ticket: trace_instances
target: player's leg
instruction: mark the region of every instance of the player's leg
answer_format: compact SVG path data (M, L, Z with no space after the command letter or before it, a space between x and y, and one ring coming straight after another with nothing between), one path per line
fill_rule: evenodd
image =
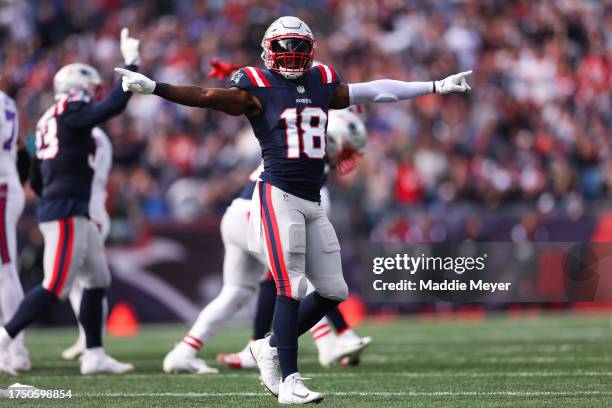
M83 233L86 244L86 254L83 266L79 271L79 277L84 287L79 308L78 320L84 330L86 347L81 359L81 374L111 373L116 374L128 372L134 369L133 365L119 362L106 354L103 348L102 336L104 320L104 302L107 289L110 285L111 279L102 238L93 222L83 217L75 217L75 224Z
M337 337L334 350L336 357L334 361L343 366L354 366L359 364L361 352L371 343L372 339L370 336L360 337L351 329L338 307L336 307L329 312L326 316L328 320L335 329Z
M0 354L10 343L21 331L35 320L54 302L61 298L65 298L72 283L76 272L83 259L86 246L86 238L75 224L75 217L71 217L60 220L40 223L39 225L45 244L43 259L45 277L41 285L34 288L28 292L10 321L0 331ZM4 370L1 366L0 371Z
M253 328L252 340L258 340L264 338L266 334L270 332L272 324L276 300L276 286L272 274L269 270L264 279L260 282L256 305Z
M62 357L67 360L75 360L81 356L85 349L85 333L83 328L79 321L79 314L82 297L84 288L80 278L76 278L68 297L70 305L77 320L77 324L79 332L76 342L71 346L62 352Z
M79 331L79 335L74 344L69 347L62 352L62 357L67 360L75 360L81 356L85 349L85 333L83 328L78 319L84 286L81 278L77 277L74 282L68 297L70 305L77 320L77 324ZM93 206L90 201L90 213L91 219L94 223L104 243L108 237L110 233L111 222L110 217L104 206ZM107 320L108 312L108 302L104 296L103 307L102 331L104 332L104 328Z
M315 288L313 292L309 294L302 300L299 308L298 325L298 335L303 334L323 318L326 313L347 297L348 289L343 279L340 258L340 247L334 230L321 207L313 205L308 212L305 235L307 276ZM308 398L318 401L323 399L323 395L309 390L302 383L298 371L282 379L279 388L279 403L292 403L296 401L295 394L296 388L308 392ZM274 345L277 336L276 332L269 344Z
M305 212L309 211L309 205L317 205L288 194L264 182L260 182L258 190L261 207L261 217L264 239L264 247L269 267L275 278L277 293L274 316L272 326L274 335L269 338L256 341L251 345L251 350L260 370L262 382L271 393L278 395L279 380L277 371L279 362L283 379L297 372L298 322L300 302L307 290L307 283L305 275L306 231L306 223Z
M327 318L323 317L322 319L309 329L309 331L312 337L318 352L318 358L321 365L328 368L335 360L335 352L336 334L331 328ZM308 292L311 293L316 289L309 280Z
M307 295L301 302L299 313L299 334L302 334L311 328L325 316L330 310L348 297L348 289L343 277L342 272L340 253L340 247L334 230L323 210L319 209L311 222L306 225L306 237L307 257L306 262L308 266L306 273L309 281L313 284L315 290Z
M0 312L5 322L13 316L24 296L23 290L19 278L18 267L16 229L18 220L23 210L24 204L24 194L20 183L0 183ZM18 371L28 371L31 367L28 351L23 344L23 333L20 333L11 344L8 351L10 355L12 368Z
M187 372L200 374L217 373L217 369L210 368L203 360L196 357L197 353L204 344L209 341L232 316L246 305L255 293L263 267L258 260L248 252L244 232L249 223L245 212L233 211L230 207L222 219L220 228L225 250L223 269L223 286L221 291L200 313L197 319L185 337L166 355L163 365L164 372L172 373Z
M256 368L257 365L250 351L250 344L256 340L263 339L269 333L271 329L276 299L276 287L272 273L268 270L263 278L260 282L256 302L253 326L253 333L247 345L239 352L226 354L224 353L218 354L217 361L221 362L230 368L243 369Z

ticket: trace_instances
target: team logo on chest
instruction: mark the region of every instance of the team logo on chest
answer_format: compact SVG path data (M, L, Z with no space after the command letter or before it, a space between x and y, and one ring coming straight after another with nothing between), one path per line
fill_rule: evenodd
M306 90L304 86L302 85L298 85L296 88L297 91L300 96L299 98L296 98L296 103L309 104L313 103L312 102L312 100L308 98L306 98L304 94L305 94Z

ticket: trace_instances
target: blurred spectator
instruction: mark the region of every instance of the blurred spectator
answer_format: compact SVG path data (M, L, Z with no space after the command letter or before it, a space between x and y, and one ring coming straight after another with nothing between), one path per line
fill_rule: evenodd
M336 184L336 196L345 213L360 214L361 230L383 223L388 209L419 206L434 214L442 206L470 204L495 209L520 204L531 205L542 213L558 210L580 214L585 203L612 198L612 93L612 1L435 1L426 6L410 0L353 1L345 0L294 1L283 4L268 0L197 1L193 0L136 2L88 0L53 2L4 0L0 6L0 72L4 88L18 100L24 132L32 139L37 119L52 102L52 77L61 66L77 60L95 65L109 84L116 79L111 68L120 64L117 39L120 28L126 25L142 42L142 71L161 81L223 87L223 83L207 77L207 61L216 58L243 65L259 64L260 41L266 27L279 15L296 14L309 23L318 41L317 58L337 68L347 82L387 77L408 80L436 79L461 70L474 69L469 95L429 96L410 102L366 107L364 114L370 133L369 145L357 175ZM116 153L109 203L113 216L138 213L145 218L191 219L209 211L221 211L258 161L259 149L241 137L247 120L204 110L181 107L154 97L133 97L126 113L108 124ZM393 227L391 235L424 239L442 239L446 236L425 213L412 219L412 226ZM520 239L532 239L538 214L528 213L512 235ZM481 239L482 225L472 218L464 226L469 239Z

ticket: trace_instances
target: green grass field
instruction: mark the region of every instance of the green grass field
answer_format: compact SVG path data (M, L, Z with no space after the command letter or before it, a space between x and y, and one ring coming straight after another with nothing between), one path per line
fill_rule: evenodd
M307 385L326 394L325 405L334 407L411 406L453 407L580 406L598 407L612 405L612 326L610 317L594 316L557 316L526 319L490 318L480 323L432 322L406 319L383 325L364 325L358 329L358 333L373 335L374 342L364 355L360 367L323 369L318 364L312 342L306 335L301 341L300 366L303 375L312 378ZM27 336L34 367L31 373L19 377L16 381L46 389L71 389L76 395L70 400L0 400L1 406L150 407L244 407L277 406L276 401L262 389L255 371L239 371L222 368L220 376L168 375L161 372L161 359L186 330L185 326L150 326L142 328L137 337L107 339L107 349L117 358L134 363L138 371L122 376L79 376L77 362L64 362L59 355L62 349L73 341L77 329L42 329L29 331ZM236 351L242 347L248 334L247 329L227 329L211 343L203 354L211 364L217 366L214 358L218 352ZM16 380L0 377L2 389Z

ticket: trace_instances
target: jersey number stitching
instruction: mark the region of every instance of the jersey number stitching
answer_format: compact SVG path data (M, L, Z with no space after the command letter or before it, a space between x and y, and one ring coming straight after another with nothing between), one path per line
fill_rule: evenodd
M36 132L36 149L37 147L36 155L39 160L49 160L55 158L59 150L59 143L57 135L57 123L55 115L51 115L38 126Z
M3 145L3 149L7 151L11 151L12 147L13 141L17 139L17 116L16 112L9 110L5 110L5 117L7 122L11 122L12 124L11 130L8 138Z
M319 107L305 107L298 115L297 108L288 108L284 110L280 117L285 123L286 133L287 159L299 159L301 155L301 150L308 158L315 159L322 159L325 155L325 137L327 117L326 113ZM315 126L312 122L316 122Z

